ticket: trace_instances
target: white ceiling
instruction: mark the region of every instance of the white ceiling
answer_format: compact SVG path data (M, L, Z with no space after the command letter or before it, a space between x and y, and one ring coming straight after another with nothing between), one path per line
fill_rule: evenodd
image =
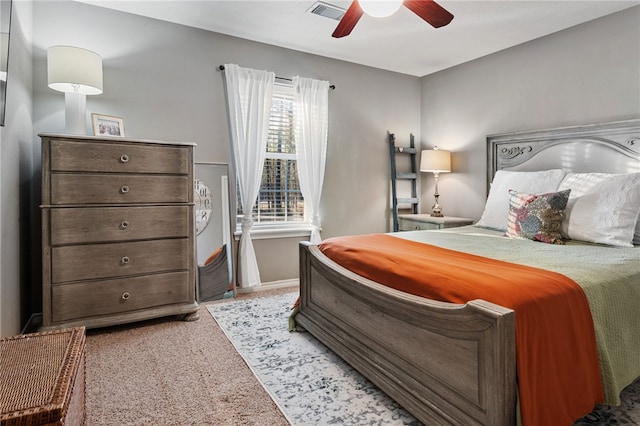
M423 76L533 39L640 4L640 0L627 1L595 0L552 1L546 0L441 0L437 2L454 15L453 21L445 27L435 29L404 7L390 18L374 18L364 15L350 35L340 40L330 37L338 21L307 13L308 9L314 4L315 0L287 0L283 1L265 0L77 0L100 6L274 45L415 76ZM327 3L347 9L351 1L322 0Z

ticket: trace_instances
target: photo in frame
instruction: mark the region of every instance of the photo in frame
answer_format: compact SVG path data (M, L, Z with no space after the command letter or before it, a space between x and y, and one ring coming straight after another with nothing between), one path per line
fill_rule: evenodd
M123 118L114 116L93 113L91 114L92 120L93 134L96 136L123 137L125 136L124 122Z

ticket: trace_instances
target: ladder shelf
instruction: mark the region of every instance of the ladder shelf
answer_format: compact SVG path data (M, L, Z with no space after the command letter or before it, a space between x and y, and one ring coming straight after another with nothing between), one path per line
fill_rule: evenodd
M417 160L417 149L415 146L414 134L410 134L410 147L404 147L396 146L395 134L388 132L388 137L390 152L391 178L392 200L393 230L395 232L399 231L398 212L398 205L410 205L413 214L417 214L419 210L419 198L417 194L417 186L418 174L416 162ZM397 182L399 180L409 181L411 188L411 197L398 197ZM409 156L410 167L410 171L398 172L397 161L397 156Z

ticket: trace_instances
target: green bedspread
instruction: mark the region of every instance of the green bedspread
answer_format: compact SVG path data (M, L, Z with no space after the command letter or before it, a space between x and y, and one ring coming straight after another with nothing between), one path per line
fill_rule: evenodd
M501 260L546 269L560 273L570 278L582 287L588 300L593 317L606 404L620 405L620 391L640 375L640 247L628 248L610 247L570 241L565 245L554 245L531 241L505 238L502 233L472 226L435 231L414 231L391 234L398 237Z

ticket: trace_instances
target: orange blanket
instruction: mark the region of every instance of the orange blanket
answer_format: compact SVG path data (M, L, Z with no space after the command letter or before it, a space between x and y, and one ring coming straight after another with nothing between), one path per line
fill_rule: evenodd
M522 421L524 426L543 425L568 425L593 410L595 404L604 400L592 319L587 300L582 290L575 282L560 274L536 268L504 262L407 240L383 234L331 238L318 245L323 253L335 262L360 275L377 282L402 291L435 300L457 303L464 303L476 299L482 299L514 310L516 322L516 357Z

